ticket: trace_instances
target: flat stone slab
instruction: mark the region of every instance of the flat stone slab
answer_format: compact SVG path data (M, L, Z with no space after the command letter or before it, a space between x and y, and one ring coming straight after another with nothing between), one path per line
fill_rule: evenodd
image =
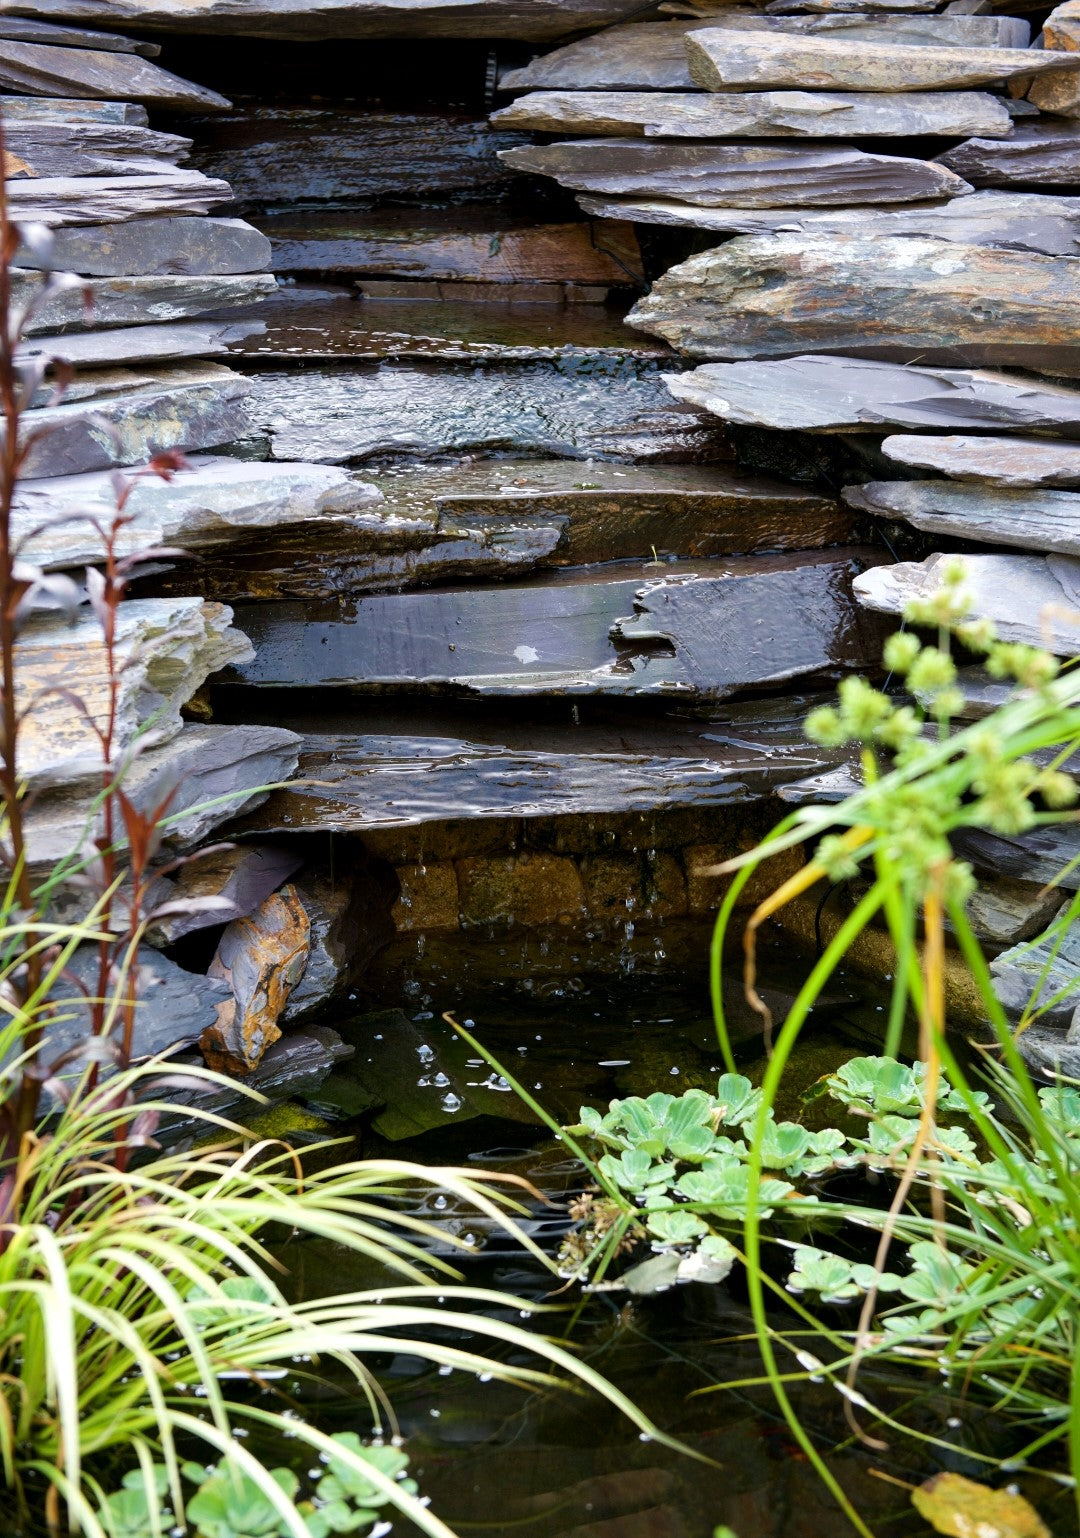
M664 200L604 199L582 196L578 201L585 211L595 216L709 230L732 234L797 233L808 235L913 236L1033 251L1056 256L1075 256L1080 250L1080 198L986 190L932 204L920 203L898 208L847 207L823 208L796 206L754 209L738 206L714 207Z
M94 176L109 177L129 174L158 175L184 158L192 145L189 139L140 127L90 123L72 124L18 119L5 128L5 151L22 163L13 173L16 179Z
M101 225L136 220L159 214L202 215L233 197L228 184L179 167L164 174L105 177L37 178L17 179L8 183L7 193L13 219L55 226Z
M61 614L35 615L21 631L16 649L16 698L23 715L18 738L18 771L31 785L63 783L101 769L100 743L91 723L104 727L110 692L106 654L98 622L88 609L81 609L73 625ZM181 731L180 709L211 674L230 663L247 661L253 654L249 641L231 625L232 613L227 607L188 597L171 599L130 599L119 608L116 629L116 653L121 670L116 715L116 748L122 752L150 721L154 722L146 741L167 741ZM76 709L64 692L77 682L81 709Z
M1080 444L1021 438L1001 438L957 435L941 437L899 435L886 438L881 446L886 457L897 463L935 471L955 479L979 481L1002 487L1080 487Z
M160 45L146 41L139 41L113 33L95 31L11 15L0 15L0 38L111 52L140 54L147 58L157 57L161 51Z
M1042 117L1035 123L1017 122L1011 139L1000 140L996 137L976 136L938 157L940 162L976 186L1053 185L1080 185L1080 124Z
M328 539L333 531L326 525L338 525L346 534L353 514L382 504L380 491L347 472L330 466L242 461L225 457L196 456L167 483L156 477L133 478L124 510L131 520L119 534L119 555L158 545L197 549L234 542L256 529L276 530L310 523L319 525ZM90 519L105 527L115 512L116 492L111 471L21 482L16 490L11 525L27 560L49 569L93 564L101 559L101 540Z
M196 275L165 275L146 277L88 278L83 285L51 295L35 309L26 330L30 336L68 328L85 331L96 327L140 325L149 320L160 322L180 320L215 311L249 304L276 291L276 281L270 273L240 276ZM13 302L25 304L41 285L39 273L13 268L11 274Z
M998 98L979 92L912 92L890 97L882 93L785 91L720 94L647 92L571 92L545 91L526 95L491 115L495 127L543 132L704 139L729 138L822 138L909 137L917 135L979 136L990 139L1010 137L1013 121Z
M1039 944L1015 946L990 962L995 995L1011 1019L1016 1020L1031 1006L1040 1008L1038 1024L1043 1029L1054 1026L1068 1028L1080 1004L1080 925L1072 924L1063 933L1044 938ZM1070 1031L1068 1039L1075 1049L1078 1037Z
M1002 544L1040 553L1052 551L1075 556L1080 555L1080 495L1059 490L1030 491L927 480L875 482L845 489L845 502L854 509L906 522L925 531L983 543ZM1075 460L1080 462L1080 444L1074 447ZM1080 474L1074 469L1074 484L1080 484Z
M688 31L714 26L733 32L750 31L782 36L801 35L833 39L878 42L882 36L882 21L860 15L828 17L775 17L735 11L726 16L722 11L707 19L642 23L613 27L558 48L522 67L504 71L499 78L500 90L651 90L679 91L694 89L684 43ZM897 16L888 21L889 41L909 46L988 48L1025 48L1030 41L1030 25L1021 20L988 16Z
M376 38L502 38L541 42L626 19L640 10L637 0L202 0L195 6L188 0L5 0L21 13L44 19L70 20L169 32L259 37L277 40L334 40Z
M21 344L16 354L20 364L43 361L51 368L59 361L83 369L109 368L114 366L207 357L226 353L249 336L264 329L258 321L231 324L218 321L187 321L174 323L142 325L113 330L38 336ZM64 400L71 400L70 385ZM35 399L32 404L45 404Z
M796 89L904 93L912 91L959 90L1050 72L1080 70L1080 59L1063 51L921 46L911 50L898 40L874 43L859 39L785 35L706 28L686 34L686 51L692 80L707 91Z
M983 371L916 367L859 359L806 355L781 361L706 365L685 373L664 375L668 389L678 398L730 422L786 430L839 432L880 430L883 425L911 428L1049 430L1080 438L1080 392L1037 380Z
M101 393L25 412L20 429L27 439L34 434L22 474L28 480L77 474L142 463L166 449L197 450L223 445L251 433L252 418L247 408L248 382L244 377L215 364L199 362L155 370L153 374L119 370L96 380Z
M491 284L534 282L643 287L644 279L636 237L631 224L607 224L601 229L590 221L517 225L508 222L497 207L425 211L392 209L370 213L336 211L266 216L258 222L272 244L275 271L310 271Z
M358 598L352 616L323 617L308 606L244 607L238 612L258 651L253 662L235 668L229 677L246 686L341 688L353 691L460 692L487 695L654 695L718 700L743 688L845 670L869 661L877 631L862 626L850 598L850 581L871 551L840 550L818 555L779 555L670 566L659 581L640 563L580 568L518 586L502 584L486 590L442 590Z
M180 112L214 112L228 109L227 98L187 81L134 54L55 46L6 39L0 54L0 88L4 90L36 96L131 100Z
M509 362L577 360L589 365L602 356L615 360L654 360L674 358L666 344L634 334L623 323L618 308L596 303L557 304L516 298L514 285L495 286L481 298L449 298L405 297L398 299L358 299L355 291L300 282L286 285L250 310L236 312L245 317L246 334L235 341L235 352L282 361L349 359L377 361L383 359Z
M740 237L668 270L627 316L628 324L660 337L690 356L723 359L784 357L806 351L935 363L1014 365L1080 375L1080 314L1075 299L1080 277L1080 262L1022 252L921 238L773 234Z
M118 101L97 101L52 97L36 97L0 94L0 102L6 122L28 122L49 121L67 123L106 123L147 127L149 119L146 108L134 103Z
M972 618L987 618L994 622L1000 639L1043 647L1062 657L1074 657L1080 649L1080 560L1066 555L986 555L953 556L933 555L923 562L876 567L855 578L854 590L859 603L883 613L899 614L911 600L928 597L940 589L942 566L961 559L965 572L964 588L972 598Z
M465 113L394 113L320 106L286 107L260 105L198 123L198 145L191 162L209 176L227 180L239 203L257 208L270 203L277 212L292 204L355 207L358 203L411 199L452 193L486 194L509 185L512 173L498 160L497 151L524 142L521 134L493 134L485 120Z
M271 434L274 458L338 463L387 456L481 452L579 458L598 456L675 460L728 458L722 435L697 413L672 401L655 366L604 359L586 362L572 358L558 364L426 368L401 364L366 370L311 369L300 378L294 372L264 371L250 378L252 418Z
M262 233L240 218L158 217L123 222L56 228L52 233L51 259L56 268L89 277L242 275L260 271L271 266L271 244ZM14 263L23 268L39 268L42 262L27 247L19 247Z
M905 157L874 154L838 146L685 143L599 138L526 146L500 152L500 158L516 170L552 177L562 186L581 191L682 200L698 204L767 209L793 201L801 207L875 203L909 202L929 198L952 197L970 190L968 184L930 163Z
M1076 822L1067 821L1037 826L1020 835L1006 836L975 828L960 828L951 836L956 853L979 869L1019 879L1044 883L1056 882L1062 891L1068 892L1080 889L1080 867L1072 865L1076 852Z

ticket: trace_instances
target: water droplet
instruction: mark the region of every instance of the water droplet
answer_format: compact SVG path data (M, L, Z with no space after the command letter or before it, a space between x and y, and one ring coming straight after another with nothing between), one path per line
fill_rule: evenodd
M434 1060L435 1056L434 1050L430 1045L424 1044L416 1048L417 1055L422 1063L429 1064Z
M461 1099L452 1092L448 1092L443 1098L441 1104L443 1111L448 1114L452 1114L458 1111L461 1107L462 1103Z

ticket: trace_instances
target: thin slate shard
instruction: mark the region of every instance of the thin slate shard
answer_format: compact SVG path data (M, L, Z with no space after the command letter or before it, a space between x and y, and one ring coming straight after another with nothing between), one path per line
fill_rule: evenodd
M187 81L134 54L78 49L7 40L0 49L0 89L28 95L128 100L182 112L215 112L229 109L230 102L219 94Z
M828 432L877 429L884 425L910 428L1048 430L1080 439L1080 391L1042 381L983 371L907 366L854 358L806 355L779 361L705 365L687 373L664 375L668 389L678 398L730 422L778 429Z
M58 269L92 277L243 275L260 271L271 266L270 240L242 219L189 217L139 219L96 225L68 226L53 230L49 259ZM14 265L32 269L42 267L42 259L27 247L18 248Z
M180 160L185 158L191 146L190 139L138 127L107 124L74 124L17 120L4 128L5 151L25 164L27 170L18 172L19 177L47 178L62 177L144 175L166 173Z
M45 334L21 343L15 355L20 366L42 362L52 371L58 363L89 370L192 358L205 358L226 353L248 336L263 330L261 323L249 321L231 324L225 322L192 320L186 322L140 325L136 328L61 334ZM79 388L93 383L93 374L81 378ZM70 384L63 399L70 404L73 394ZM33 408L48 403L35 397L30 403ZM52 393L47 384L42 389Z
M981 92L912 92L889 97L881 93L785 91L734 93L727 95L681 93L543 91L524 96L491 116L495 127L545 132L705 139L779 137L851 138L938 135L1008 138L1012 131L1012 118L997 98Z
M954 435L947 437L917 436L890 436L880 446L886 457L898 463L938 472L952 478L985 482L1002 487L1080 487L1080 444L1035 439Z
M662 339L691 356L721 359L784 357L807 350L936 363L1017 365L1080 375L1080 311L1075 303L1080 262L1022 252L917 238L777 234L741 237L670 269L628 315L628 323Z
M80 330L110 326L139 326L149 319L162 322L178 320L248 304L276 291L276 281L271 274L234 276L200 275L166 275L87 279L84 285L54 293L36 306L26 332L30 336L68 328ZM12 268L13 303L26 303L42 284L39 273Z
M1080 186L1080 123L1042 117L1036 122L1018 122L1011 137L1004 140L975 136L938 157L940 162L976 186Z
M845 501L852 508L886 518L895 519L931 533L979 542L1012 546L1041 553L1052 551L1080 557L1080 495L1060 489L1020 490L927 480L874 482L844 490ZM1080 444L1073 447L1072 484L1080 484Z
M117 101L97 101L52 97L29 97L14 95L5 95L0 92L0 105L6 123L52 121L64 123L104 123L147 127L149 120L145 107L133 103Z
M907 157L872 154L840 146L829 147L665 142L600 138L521 147L500 152L500 158L513 169L548 176L572 190L687 200L693 204L769 208L789 201L808 206L904 202L954 196L970 191L968 184L941 167Z
M13 219L42 223L52 227L90 225L137 220L156 214L205 215L216 206L231 201L232 193L227 183L181 167L161 173L100 177L41 178L16 179L7 183L7 195Z

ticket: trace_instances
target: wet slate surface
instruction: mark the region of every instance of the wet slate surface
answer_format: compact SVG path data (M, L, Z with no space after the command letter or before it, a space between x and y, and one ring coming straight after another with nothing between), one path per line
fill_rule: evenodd
M275 290L275 279L269 274L232 276L204 275L172 275L87 279L82 286L57 292L36 306L26 330L30 336L66 329L83 330L112 326L138 325L150 318L158 322L178 320L228 308L249 305ZM39 273L12 269L13 303L25 304L41 285Z
M1022 490L1004 487L975 486L949 481L922 480L877 482L845 489L845 500L853 509L900 521L927 532L984 543L1012 546L1040 553L1052 551L1080 557L1080 494L1054 489ZM1080 445L1074 458L1073 483L1080 483Z
M686 373L664 376L675 396L731 422L781 429L817 431L872 430L883 425L935 429L1028 429L1056 431L1070 437L1080 437L1080 391L1033 379L984 371L910 366L846 357L830 357L810 354L779 361L705 365Z
M628 322L696 357L731 359L782 357L809 350L923 363L1026 366L1071 376L1080 374L1080 314L1075 303L1080 262L1022 252L911 237L889 236L772 234L743 236L670 269L628 315Z
M568 356L655 359L674 357L666 344L631 331L622 322L620 310L595 303L556 304L519 301L512 296L477 299L361 299L351 290L312 283L286 284L265 301L241 312L256 329L236 344L237 353L275 360L390 359L465 361L554 361Z
M150 219L55 229L50 257L59 269L87 276L210 275L238 275L259 271L270 266L271 254L268 239L243 220L228 218L184 217L157 217ZM16 265L29 269L42 265L28 248L20 248L16 255Z
M409 454L423 457L468 451L582 458L592 455L668 460L727 458L721 432L698 413L673 402L654 367L608 360L579 363L572 359L558 364L429 368L389 365L364 370L308 369L303 375L269 370L252 376L251 415L271 434L274 458L337 462Z
M494 695L669 694L716 700L749 685L830 672L871 661L878 627L862 625L849 595L852 577L875 552L838 550L827 555L782 555L669 565L660 582L643 563L614 563L601 569L579 568L525 585L468 590L449 589L357 599L350 615L325 616L297 606L240 607L237 619L256 646L256 658L227 673L224 680L264 687L318 687L376 691L471 692ZM710 647L702 630L711 625L714 641ZM634 630L633 612L647 616Z
M1048 185L1053 186L1080 186L1080 124L1044 117L1036 123L1017 122L1012 136L1006 141L976 136L939 156L941 163L978 186Z
M572 190L686 200L693 204L769 208L787 203L809 206L904 202L962 194L970 188L943 167L915 159L870 153L841 146L700 143L598 138L528 146L499 152L505 163L518 170L549 176Z
M1005 836L978 829L961 829L954 834L952 841L957 853L981 871L988 871L1019 879L1044 883L1056 882L1065 893L1080 889L1080 868L1073 864L1077 848L1076 823L1067 821L1034 828L1021 835Z
M187 321L81 332L43 334L29 339L18 346L17 356L21 366L41 362L51 369L57 362L69 364L81 371L79 387L69 386L64 395L65 403L73 399L75 389L92 388L95 371L189 359L207 358L227 353L236 345L261 333L263 324L256 320L231 322L200 320ZM32 405L45 404L35 397Z
M934 471L955 479L979 481L1002 487L1080 486L1080 444L1015 437L951 436L945 437L897 435L884 439L881 450L887 458L897 463Z
M710 230L725 234L795 232L807 235L922 236L971 244L1029 250L1049 255L1075 257L1080 246L1080 198L985 190L932 203L920 202L897 208L847 207L805 208L797 190L799 205L752 209L740 206L714 207L666 199L648 199L579 197L579 205L591 214L654 224Z

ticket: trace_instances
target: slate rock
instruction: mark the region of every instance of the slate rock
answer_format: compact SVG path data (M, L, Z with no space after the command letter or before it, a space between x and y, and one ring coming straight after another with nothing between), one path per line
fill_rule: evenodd
M54 294L36 306L26 332L31 336L68 327L83 330L106 326L140 325L147 320L172 321L248 304L275 291L276 281L270 273L238 276L200 275L167 275L142 277L88 278L83 286ZM21 269L11 269L13 302L24 305L40 286L40 275Z
M930 363L1007 364L1080 374L1080 315L1074 302L1080 262L1030 253L920 238L772 234L740 237L668 270L628 315L627 322L693 356L723 359L784 357L808 350Z
M1039 1007L1039 1027L1069 1027L1080 1001L1080 925L1073 923L1066 928L1063 934L1055 933L1034 945L1024 944L1003 953L989 963L995 994L1011 1020L1017 1021L1029 1008Z
M987 618L995 624L999 638L1045 648L1064 658L1075 656L1080 636L1080 560L1066 555L933 555L921 563L902 563L870 569L855 579L854 591L859 604L889 614L901 613L910 601L930 596L942 587L942 564L961 560L965 572L963 587L972 599L971 618ZM1025 874L1006 870L1007 874Z
M697 204L662 200L600 199L583 196L577 200L587 213L600 217L711 230L731 234L798 233L807 235L918 236L970 244L1028 250L1056 256L1075 256L1080 250L1080 198L986 190L936 203L920 203L894 209L860 207L817 208L802 206L811 200L800 197L799 206L751 209L740 206L702 207Z
M709 27L785 36L795 34L879 42L883 23L871 17L776 17L733 11L690 21L649 22L614 27L564 45L522 67L504 71L499 78L499 90L687 90L695 88L686 57L685 38L688 31ZM889 40L906 46L1023 48L1031 41L1028 23L1010 18L963 16L897 16L888 21Z
M906 366L860 359L806 355L781 361L705 365L686 373L664 375L669 390L678 398L731 422L787 430L818 431L868 431L885 425L911 428L1052 431L1080 439L1080 391L1016 376L983 371Z
M686 34L686 50L692 80L707 91L794 89L899 93L967 89L1052 71L1056 74L1080 70L1080 58L1070 59L1067 54L1028 49L972 48L922 46L912 49L898 42L869 42L859 39L780 35L706 28Z
M719 700L742 688L771 681L834 672L867 661L876 643L876 628L861 625L850 599L850 581L867 553L840 549L826 554L779 555L699 563L690 570L673 562L659 583L640 563L614 563L598 572L589 569L536 579L528 586L459 591L447 590L359 598L350 617L318 618L298 606L244 607L241 619L257 646L257 658L228 676L251 687L321 686L381 692L388 690L473 692L486 695L649 694Z
M173 75L137 55L6 40L0 50L0 90L39 96L131 100L183 112L213 112L227 110L230 104L225 97Z
M179 217L159 217L96 225L70 226L53 230L51 260L57 269L91 277L157 276L162 275L207 276L250 274L271 266L271 247L266 236L242 219L231 218ZM23 268L38 268L41 264L27 247L19 247L14 263Z
M214 321L189 321L109 330L37 336L19 345L16 356L21 370L30 365L43 365L52 371L59 362L80 370L114 369L118 366L210 357L230 352L247 337L264 329L260 322L251 321L233 324ZM94 373L80 374L78 386L70 382L62 398L68 402L93 388ZM54 391L49 383L42 385L30 403L34 407L47 404Z
M320 106L286 107L262 104L194 124L199 140L191 162L210 177L226 179L240 204L284 208L290 204L355 206L358 202L391 201L466 192L483 196L509 184L511 174L497 158L497 151L523 142L523 135L492 133L484 120L465 113L393 113Z
M254 420L247 407L248 381L242 376L215 364L199 362L163 368L144 374L120 370L101 378L101 394L25 412L20 427L29 445L23 476L29 480L86 473L118 466L142 464L156 453L172 448L196 450L223 445L249 434Z
M480 5L473 0L342 0L201 0L194 6L187 0L19 0L19 11L44 19L54 18L177 33L270 38L274 40L332 40L380 38L500 38L540 42L625 19L640 10L639 0L484 0Z
M1080 487L1080 445L1046 440L953 435L942 437L904 435L885 438L881 446L885 457L897 463L935 471L955 479L978 481L1004 487Z
M1056 71L1051 74L1037 77L1027 93L1028 100L1043 111L1073 118L1080 116L1080 91L1069 71ZM1066 0L1045 19L1040 41L1045 50L1080 52L1080 9L1073 0Z
M59 47L89 48L100 51L138 54L150 58L157 57L161 51L160 44L137 40L113 33L95 31L18 16L2 15L0 19L0 38L12 40L52 44Z
M147 933L148 942L157 946L173 945L182 937L208 927L220 927L234 919L246 917L300 868L305 857L294 848L264 844L242 844L213 847L184 861L171 876L155 877L145 906L149 908L206 897L217 898L222 907L201 908L193 904L189 912L174 912L155 922Z
M1056 185L1080 186L1080 124L1040 118L1038 122L1018 122L1010 139L1000 140L996 137L974 137L939 156L939 162L977 186Z
M111 177L27 178L7 182L7 194L12 217L22 222L37 222L53 227L118 223L160 214L204 215L216 206L232 200L229 185L191 170L177 168L160 174Z
M233 920L226 928L207 974L228 983L233 998L219 1008L215 1022L204 1029L198 1043L209 1066L217 1072L245 1074L255 1069L268 1049L282 1034L278 1023L291 993L306 967L310 948L310 925L306 911L295 889L289 885L265 898L249 916Z
M105 650L97 620L84 608L70 625L64 615L44 614L33 617L21 630L16 650L16 699L24 714L19 733L18 772L30 783L52 783L101 769L100 743L91 723L104 723L109 691ZM215 670L252 656L250 642L231 626L232 614L227 607L188 597L163 600L131 599L120 607L116 627L116 653L121 670L116 715L116 750L125 750L139 730L154 722L146 741L165 741L181 732L180 709ZM82 711L61 692L77 683Z
M305 969L291 991L282 1018L289 1022L306 1018L340 995L355 976L359 975L376 950L393 938L393 926L383 907L371 899L371 881L363 879L363 892L351 873L332 878L307 871L292 884L309 920L309 952Z
M889 97L883 93L786 91L721 94L545 91L532 93L493 113L491 120L496 127L544 132L704 139L779 137L845 138L977 135L989 139L1009 137L1013 120L995 97L979 92L911 92Z
M283 531L291 526L314 524L326 542L346 535L354 516L383 502L376 488L345 471L330 466L245 461L226 457L192 456L186 468L167 482L155 477L132 476L124 511L131 521L120 533L116 552L121 556L140 549L163 546L200 550L219 544L231 545L251 530ZM12 512L13 537L20 540L25 559L47 569L83 566L101 559L101 541L89 519L105 527L115 510L116 495L112 471L24 481L16 489Z
M657 373L646 365L578 364L571 358L566 364L434 369L388 365L371 372L310 369L299 394L293 372L263 371L250 379L252 417L271 434L274 458L339 463L382 455L435 455L479 451L579 458L600 455L665 460L728 458L721 435L695 413L672 403Z
M62 97L35 97L0 94L0 103L6 123L50 121L65 123L106 123L147 127L149 119L146 108L131 102L82 100Z
M1046 884L1053 882L1064 892L1080 890L1080 868L1073 864L1077 845L1075 821L1039 825L1019 835L1001 835L981 829L961 828L953 834L951 840L956 853L980 870L1017 879Z
M850 507L882 517L895 519L925 531L978 542L1012 546L1041 553L1052 551L1080 557L1080 494L1059 490L1033 491L961 484L954 481L920 480L875 482L845 489L844 498ZM1080 461L1080 444L1074 452Z
M938 0L772 0L765 8L767 14L796 14L803 13L840 14L852 12L864 13L876 13L891 16L898 13L926 12L937 9Z
M808 207L838 204L907 202L930 198L951 197L969 190L968 184L924 160L874 154L838 146L823 147L661 142L637 139L588 139L502 150L500 158L516 170L553 177L562 186L577 190L686 200L695 204L758 208L783 205L786 199Z
M168 170L185 157L191 146L190 139L137 127L86 123L74 124L17 120L4 128L5 151L22 162L26 168L17 171L18 178L114 177L129 174L154 175Z
M1032 938L1048 926L1062 906L1062 896L1056 888L1050 890L1036 882L1017 880L1007 877L988 877L981 880L967 904L967 914L978 937L989 944L1011 946Z
M168 797L169 821L162 840L167 848L186 850L198 845L219 827L255 810L268 798L269 788L289 779L296 770L300 738L293 732L274 726L225 725L184 723L170 740L139 753L126 768L123 777L124 790L136 806L149 813ZM25 819L29 865L35 875L44 875L79 852L92 853L91 841L103 831L102 817L93 813L100 791L100 768L80 757L63 762L42 764L37 793ZM86 912L86 891L79 890L77 918Z

